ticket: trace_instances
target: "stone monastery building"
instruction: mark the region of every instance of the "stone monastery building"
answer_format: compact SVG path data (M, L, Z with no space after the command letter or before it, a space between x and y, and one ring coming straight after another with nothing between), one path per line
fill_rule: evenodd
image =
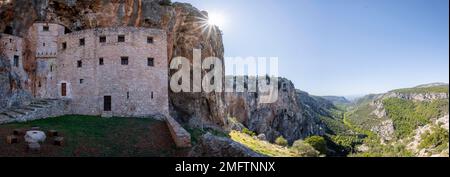
M12 69L18 73L25 73L23 63L25 48L31 51L32 56L36 58L36 75L35 84L30 88L36 98L62 99L67 100L69 114L113 116L124 117L144 117L156 115L169 115L168 100L168 84L167 41L165 32L162 30L145 28L127 27L101 28L65 33L65 27L59 24L43 23L35 23L29 30L26 38L31 46L24 47L24 39L13 35L2 34L1 41L4 45L3 53L11 60Z

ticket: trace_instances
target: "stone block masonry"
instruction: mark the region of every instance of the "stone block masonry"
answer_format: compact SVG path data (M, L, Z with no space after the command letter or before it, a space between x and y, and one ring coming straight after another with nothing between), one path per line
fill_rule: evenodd
M166 118L166 123L170 131L172 137L177 147L182 148L187 148L191 147L191 135L175 120L172 117L168 116Z
M53 97L71 99L71 113L86 115L104 115L122 117L150 117L157 114L169 115L168 102L168 74L166 34L162 30L128 27L120 27L116 28L92 29L66 34L58 39L60 47L57 60L57 72L56 76L57 82L54 87L58 89L53 93Z

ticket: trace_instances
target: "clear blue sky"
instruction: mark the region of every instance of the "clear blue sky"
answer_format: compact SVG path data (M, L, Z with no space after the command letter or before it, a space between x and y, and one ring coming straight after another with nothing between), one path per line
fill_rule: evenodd
M449 82L449 0L444 0L175 0L181 2L189 2L201 10L224 14L226 21L222 28L224 34L225 56L274 56L279 57L279 72L281 76L292 80L298 89L304 90L316 95L352 95L383 92L397 88L410 87L421 84L433 82Z

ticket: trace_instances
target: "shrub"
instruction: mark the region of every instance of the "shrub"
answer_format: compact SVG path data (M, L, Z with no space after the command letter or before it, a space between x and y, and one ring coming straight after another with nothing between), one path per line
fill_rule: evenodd
M419 145L419 148L427 148L431 147L433 148L437 148L441 146L445 146L448 144L449 140L449 134L448 130L444 129L445 128L434 126L436 127L432 127L431 132L430 134L430 131L428 131L420 136L422 140Z
M288 144L287 140L282 136L278 136L280 137L276 138L275 143L278 145L283 146L287 146Z
M299 155L299 156L304 157L318 157L320 155L319 151L318 151L315 149L310 145L306 143L302 140L298 140L294 142L291 148L292 149L296 151Z
M305 139L305 142L312 146L313 148L317 150L322 154L326 154L327 150L326 143L326 141L323 137L319 136L312 136Z
M252 136L256 136L256 133L246 128L243 128L242 131L242 133L244 133L248 135L254 137Z
M334 135L336 136L331 136L331 141L340 146L346 151L350 152L354 150L355 146L363 143L363 140L359 138L355 135Z

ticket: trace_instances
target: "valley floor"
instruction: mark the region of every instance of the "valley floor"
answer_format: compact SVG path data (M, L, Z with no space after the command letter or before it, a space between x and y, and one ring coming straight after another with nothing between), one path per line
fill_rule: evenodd
M86 156L92 156L96 157L100 156L111 157L168 157L186 156L188 149L177 149L172 139L169 131L164 122L148 119L124 118L104 118L89 116L77 116L73 115L28 122L0 125L0 156L55 156L59 157ZM26 151L26 143L24 140L23 135L19 137L19 144L7 144L5 140L7 136L12 134L14 129L18 129L27 130L35 126L40 127L41 130L46 131L52 129L57 130L65 139L64 146L55 146L50 144L51 138L47 137L47 141L41 144L41 152L36 154L30 153Z

